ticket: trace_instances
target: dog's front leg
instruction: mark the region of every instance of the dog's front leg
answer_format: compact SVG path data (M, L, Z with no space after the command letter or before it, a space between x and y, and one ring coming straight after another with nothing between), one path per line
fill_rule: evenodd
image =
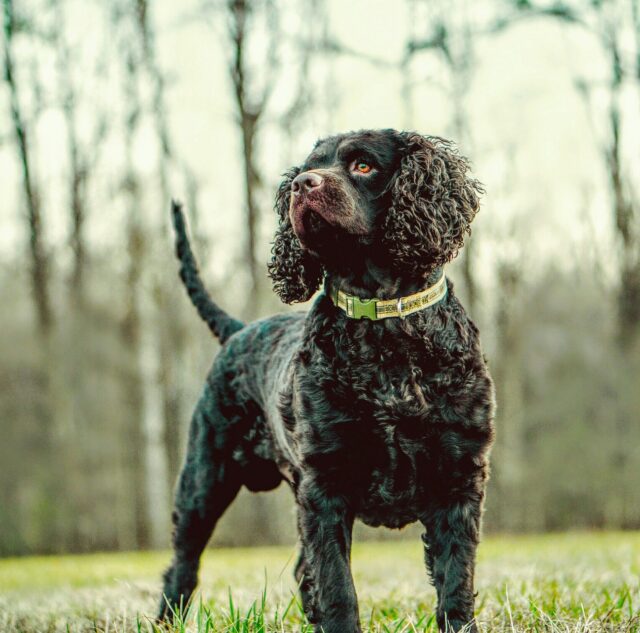
M337 495L328 493L326 489L309 476L302 481L297 494L299 518L299 528L307 566L306 570L314 587L318 613L315 629L318 633L361 633L356 593L350 567L350 557L352 530L354 517L344 499Z
M474 490L465 496L447 504L441 504L431 509L423 520L426 530L422 538L425 546L425 560L427 568L437 592L437 622L441 631L452 632L464 629L465 633L477 632L477 628L474 619L474 583L475 557L479 536L479 527L483 492Z

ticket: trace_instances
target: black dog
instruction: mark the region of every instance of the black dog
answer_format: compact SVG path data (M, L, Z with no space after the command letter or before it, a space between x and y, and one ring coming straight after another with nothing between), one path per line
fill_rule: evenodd
M437 620L441 630L477 629L473 621L475 554L488 467L487 454L493 438L493 387L483 359L477 331L442 274L444 265L455 257L477 211L482 186L468 175L468 163L443 139L385 130L349 133L320 140L302 166L289 171L279 189L276 204L279 221L269 271L276 291L286 303L308 300L324 281L324 288L308 313L287 313L244 325L214 305L203 286L187 239L181 209L173 205L182 278L199 313L224 345L216 358L192 420L186 461L179 481L173 517L175 558L166 573L160 616L165 618L169 607L188 600L196 584L199 559L215 525L243 484L252 491L273 489L285 478L296 496L301 552L295 571L306 615L324 633L361 632L356 594L350 570L351 533L355 517L370 525L398 528L418 520L424 524L425 562L438 594Z

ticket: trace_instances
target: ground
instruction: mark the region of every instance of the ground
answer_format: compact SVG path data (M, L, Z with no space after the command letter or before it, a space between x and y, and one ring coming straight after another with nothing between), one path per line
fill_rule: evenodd
M477 614L481 630L490 633L512 632L597 633L608 631L640 631L640 533L590 533L535 536L495 536L486 538L480 547L477 574ZM129 633L154 630L149 618L155 611L160 574L169 559L169 552L154 552L12 559L0 560L0 632L19 631ZM259 633L312 631L301 616L291 572L295 561L295 547L208 550L204 558L199 595L185 621L176 622L169 630L173 633ZM359 595L364 631L404 633L436 631L433 615L436 595L425 579L420 542L405 541L354 545L353 568Z

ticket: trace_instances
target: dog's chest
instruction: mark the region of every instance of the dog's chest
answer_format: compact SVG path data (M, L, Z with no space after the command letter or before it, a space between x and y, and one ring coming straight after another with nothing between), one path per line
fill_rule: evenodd
M370 416L380 423L391 423L390 428L396 429L396 423L406 418L427 418L437 410L438 402L434 395L434 390L438 391L441 383L447 380L447 371L440 366L438 359L416 346L410 353L406 350L386 349L378 353L372 353L370 349L355 354L345 363L337 367L331 381L334 385L336 395L343 397L344 403L353 403L354 408L360 411L361 415Z
M428 373L424 363L419 364L405 357L386 364L382 363L362 369L357 382L343 383L346 401L350 401L358 430L358 462L356 469L362 482L360 493L355 501L359 518L369 525L398 528L415 521L425 510L427 499L442 456L440 437L441 426L438 422L440 405L437 396L437 383L444 377L436 372Z
M326 471L353 501L357 516L367 524L399 527L416 520L425 512L436 490L447 483L451 469L470 462L484 451L490 440L490 381L479 359L471 352L465 356L450 353L444 342L452 346L453 335L448 338L441 334L431 337L374 336L375 331L362 329L350 332L348 323L346 333L331 332L309 355L300 381L294 390L295 418L301 421L298 445L305 460Z
M433 478L435 441L417 419L406 418L401 421L373 423L371 427L363 432L362 444L361 473L363 484L359 498L355 500L358 516L366 523L374 526L401 527L416 520L425 507L429 481Z

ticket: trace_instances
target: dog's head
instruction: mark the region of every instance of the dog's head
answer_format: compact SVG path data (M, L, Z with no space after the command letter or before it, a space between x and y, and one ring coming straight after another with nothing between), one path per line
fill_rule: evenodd
M390 130L375 130L343 134L320 140L302 165L289 170L279 188L276 201L279 224L274 242L269 270L276 291L284 302L289 303L308 300L319 286L324 271L339 272L367 259L395 274L408 274L416 278L424 277L457 255L479 206L480 184L468 175L468 164L451 143L440 138Z

